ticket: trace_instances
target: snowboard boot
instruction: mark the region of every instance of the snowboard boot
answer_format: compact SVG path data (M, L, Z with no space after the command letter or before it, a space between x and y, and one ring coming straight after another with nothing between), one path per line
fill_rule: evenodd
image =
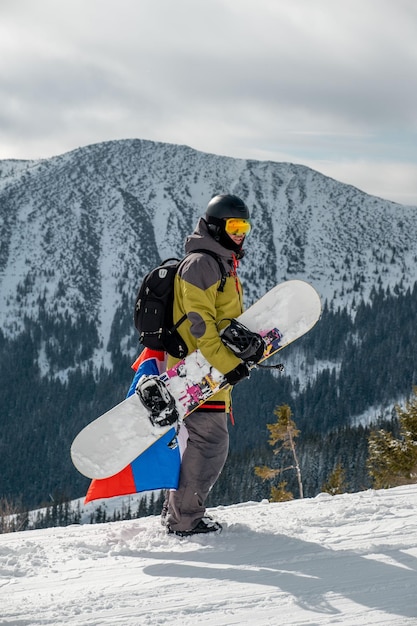
M217 532L219 534L222 530L222 525L218 522L214 521L211 517L206 515L201 519L193 529L182 531L176 531L167 526L167 533L181 537L186 537L199 534L204 534Z

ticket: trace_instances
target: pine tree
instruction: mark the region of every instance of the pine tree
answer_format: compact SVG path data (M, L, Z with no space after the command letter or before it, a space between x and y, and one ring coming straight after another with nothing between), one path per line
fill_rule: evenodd
M293 468L296 472L299 489L300 498L303 498L303 486L301 476L301 471L296 452L295 443L295 438L299 435L299 431L296 427L295 422L291 419L292 413L289 405L284 404L274 409L274 414L278 420L273 424L266 424L270 434L268 443L274 448L273 453L277 455L284 450L290 450L294 460L294 464L283 468L275 469L264 466L260 467L255 467L255 474L264 480L272 480L282 472ZM271 489L271 501L282 501L274 499L281 496L285 489L286 483L280 483L278 487ZM291 499L293 495L288 492L284 492L291 497L285 499ZM279 443L279 447L274 447Z
M417 385L413 389L413 397L407 401L404 409L396 405L396 411L399 424L399 438L394 437L390 432L383 429L371 432L369 439L369 452L367 464L369 474L376 488L387 488L404 484L417 482Z
M146 495L140 499L140 500L138 504L136 515L137 518L143 517L147 516L148 512L147 501Z
M287 482L282 480L276 487L274 486L271 487L271 502L281 502L293 500L293 494L286 490Z
M322 492L327 493L334 495L345 493L347 489L346 484L346 473L341 463L339 462L331 473L327 481L323 485L321 489Z

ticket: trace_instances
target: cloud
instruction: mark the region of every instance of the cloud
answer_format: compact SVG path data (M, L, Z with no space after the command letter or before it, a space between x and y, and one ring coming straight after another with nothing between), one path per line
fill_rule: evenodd
M316 160L311 164L304 162L305 165L310 165L314 169L339 181L350 184L372 195L407 205L417 206L417 164L405 162L391 161L376 162L364 159L359 159L355 161L321 162Z
M192 0L61 0L2 2L0 28L0 157L35 158L59 153L89 143L130 136L190 145L201 150L251 158L264 154L275 161L285 154L289 160L314 163L374 162L414 162L417 130L417 45L416 40L417 6L413 0L358 0L215 0L205 3Z

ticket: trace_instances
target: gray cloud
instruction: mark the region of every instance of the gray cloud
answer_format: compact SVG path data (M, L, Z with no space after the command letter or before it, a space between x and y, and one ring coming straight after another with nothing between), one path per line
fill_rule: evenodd
M232 156L303 162L330 172L338 169L366 186L366 178L358 175L369 162L371 193L375 193L375 164L383 162L394 168L415 167L416 179L417 91L417 5L414 0L262 0L211 0L205 3L192 0L63 0L1 1L0 10L0 158L33 158L50 156L88 143L127 137L136 137L187 144L195 148ZM417 189L410 184L406 201L417 203ZM400 194L404 194L404 175L393 176L403 183Z

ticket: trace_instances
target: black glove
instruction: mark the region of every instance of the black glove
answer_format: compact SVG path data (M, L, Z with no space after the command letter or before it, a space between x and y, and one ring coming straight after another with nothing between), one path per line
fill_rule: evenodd
M248 378L250 374L250 371L246 363L242 362L235 368L226 374L225 373L225 377L227 381L231 386L236 384L245 378Z

